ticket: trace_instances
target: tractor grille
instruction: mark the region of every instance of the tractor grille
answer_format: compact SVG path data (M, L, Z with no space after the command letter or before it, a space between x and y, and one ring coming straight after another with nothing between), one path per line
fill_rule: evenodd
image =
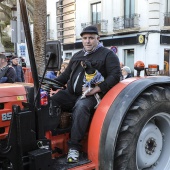
M5 127L1 127L0 130L0 134L6 133L5 132Z
M0 103L0 109L4 109L4 103Z

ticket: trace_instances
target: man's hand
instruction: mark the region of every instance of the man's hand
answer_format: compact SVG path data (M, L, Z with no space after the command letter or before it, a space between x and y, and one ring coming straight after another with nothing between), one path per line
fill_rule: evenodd
M82 93L83 93L89 90L89 91L93 89L92 88L86 87L82 87Z
M84 94L87 90L89 91L85 94L85 96L88 96L93 95L99 92L101 92L100 88L97 86L93 87L95 88L90 88L91 89L89 90L88 90L89 88L88 87L82 87L82 91Z
M86 98L86 94L89 93L91 93L89 92L93 89L89 87L82 87L82 94L81 99Z

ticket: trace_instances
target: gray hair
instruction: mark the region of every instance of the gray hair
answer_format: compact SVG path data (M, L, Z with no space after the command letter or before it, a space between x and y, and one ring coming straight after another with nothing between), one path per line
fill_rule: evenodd
M128 74L131 73L131 69L127 66L125 66L121 69L127 72Z

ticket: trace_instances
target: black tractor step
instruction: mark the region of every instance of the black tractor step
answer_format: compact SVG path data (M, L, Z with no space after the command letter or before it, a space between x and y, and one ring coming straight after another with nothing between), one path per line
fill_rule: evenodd
M59 158L55 159L54 158L54 162L52 170L69 170L67 169L83 165L91 162L89 159L88 161L87 154L82 152L81 154L80 152L79 162L75 163L67 163L67 155L65 155Z

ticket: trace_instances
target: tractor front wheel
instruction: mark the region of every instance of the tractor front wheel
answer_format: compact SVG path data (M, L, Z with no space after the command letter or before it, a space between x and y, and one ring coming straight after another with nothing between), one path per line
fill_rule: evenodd
M116 170L169 170L170 168L170 107L170 87L166 86L152 86L141 94L135 101L130 108L124 119L120 132L118 136L115 153L114 168Z

